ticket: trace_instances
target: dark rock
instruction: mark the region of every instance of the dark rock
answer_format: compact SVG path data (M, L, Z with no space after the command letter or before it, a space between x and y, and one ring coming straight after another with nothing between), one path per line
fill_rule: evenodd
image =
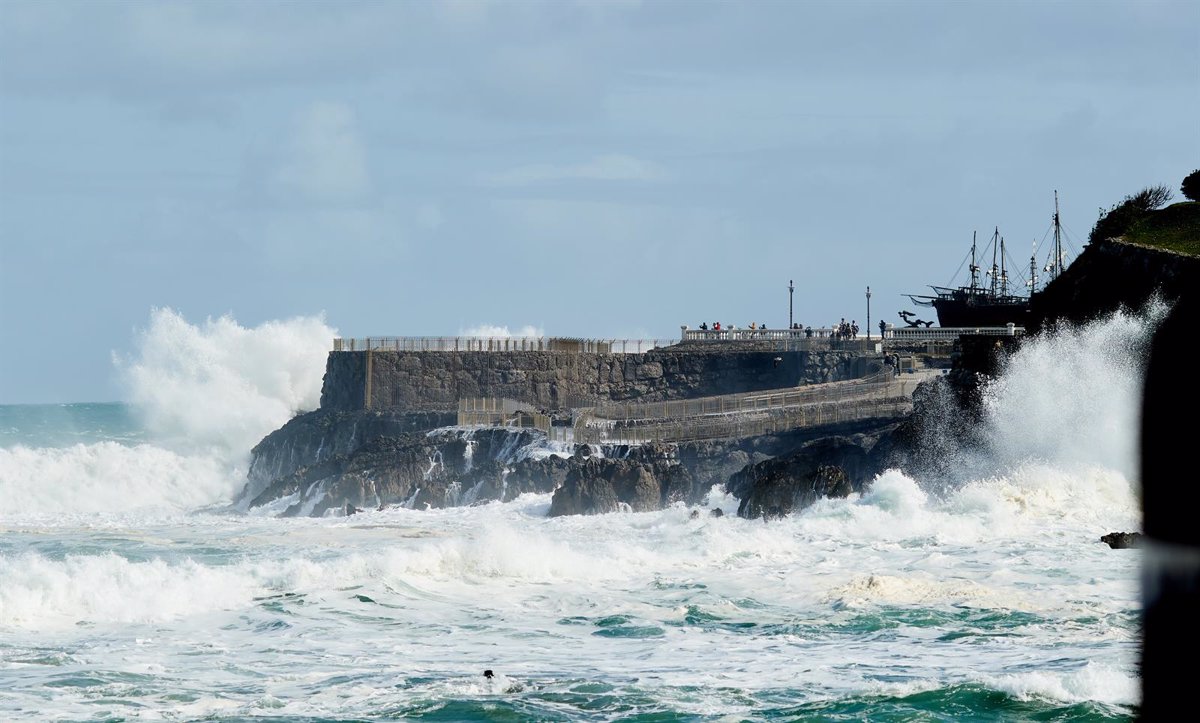
M430 430L452 424L457 420L454 414L431 412L370 411L346 412L323 409L298 415L267 436L253 448L247 483L241 495L242 499L253 499L276 480L335 457L347 455L371 440L383 436L394 436Z
M724 516L723 510L719 508L715 508L710 512L710 516L719 518Z
M869 449L877 440L864 441L841 437L833 437L814 441L787 455L749 466L731 477L726 486L728 491L740 500L738 515L747 519L779 517L803 509L822 497L844 497L861 489L863 485L876 471L869 457Z
M591 457L582 461L572 458L566 479L553 495L549 515L598 514L626 509L636 512L656 510L677 502L695 503L701 494L688 470L677 462L674 445L647 445L632 447L621 446L608 449L615 456Z
M1108 545L1113 549L1119 549L1138 548L1142 546L1143 540L1142 534L1137 532L1113 532L1101 536L1100 540Z
M540 433L520 429L492 428L467 432L451 429L432 433L414 433L375 437L351 451L301 467L270 482L246 503L250 507L259 507L293 495L298 498L282 513L286 516L302 515L321 516L330 510L373 507L377 509L400 505L421 509L474 504L496 500L505 501L527 492L550 493L566 479L569 464L564 458L551 456L544 459L516 459L519 449L535 442Z
M1121 309L1140 309L1153 298L1158 297L1169 303L1194 292L1200 282L1200 258L1161 249L1143 247L1117 240L1090 243L1060 276L1049 283L1043 291L1035 296L1031 306L1029 328L1034 331L1063 322L1080 323L1101 317Z

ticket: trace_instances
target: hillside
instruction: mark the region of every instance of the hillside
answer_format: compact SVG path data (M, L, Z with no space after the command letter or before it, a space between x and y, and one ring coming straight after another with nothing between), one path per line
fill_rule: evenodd
M1200 256L1200 202L1183 202L1150 212L1143 218L1133 224L1123 236L1124 242L1196 256Z

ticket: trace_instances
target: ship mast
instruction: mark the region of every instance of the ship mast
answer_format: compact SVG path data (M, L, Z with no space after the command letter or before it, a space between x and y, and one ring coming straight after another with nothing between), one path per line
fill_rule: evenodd
M1005 264L1005 259L1004 240L1001 236L1000 243L1000 274L999 279L1001 296L1007 296L1008 290L1008 281Z
M1036 238L1034 241L1034 252L1030 258L1030 277L1027 285L1030 287L1030 296L1032 297L1036 292L1036 284L1037 280L1036 271Z
M1061 227L1057 189L1054 193L1055 199L1055 210L1053 218L1054 228L1055 268L1054 278L1061 274L1063 263L1063 256L1061 238Z
M1055 209L1053 217L1054 243L1053 260L1047 264L1043 270L1049 273L1051 282L1061 274L1063 266L1063 254L1061 238L1062 238L1057 189L1054 193L1055 199Z
M993 255L993 261L989 275L991 279L990 295L995 296L997 292L997 275L998 269L996 257L999 247L999 240L998 227L996 227L992 241Z
M973 290L978 287L978 273L980 269L976 262L976 250L977 232L973 230L973 238L971 256L970 272L971 274L971 289Z

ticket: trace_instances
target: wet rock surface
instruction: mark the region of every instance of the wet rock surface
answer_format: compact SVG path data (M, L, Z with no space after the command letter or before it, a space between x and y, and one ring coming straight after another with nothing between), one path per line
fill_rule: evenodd
M1113 549L1121 549L1138 548L1143 545L1143 537L1141 533L1135 532L1111 532L1100 537L1100 541L1106 543Z

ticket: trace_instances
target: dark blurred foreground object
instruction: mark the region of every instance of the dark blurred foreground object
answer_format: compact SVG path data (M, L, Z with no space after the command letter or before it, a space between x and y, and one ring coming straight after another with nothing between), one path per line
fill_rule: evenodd
M1182 296L1154 336L1148 361L1143 400L1141 436L1141 472L1144 542L1142 592L1144 609L1141 669L1143 699L1139 721L1174 721L1194 706L1200 644L1200 519L1200 486L1196 478L1196 459L1189 456L1196 442L1196 414L1200 413L1199 382L1195 376L1194 333L1200 314L1195 290Z

